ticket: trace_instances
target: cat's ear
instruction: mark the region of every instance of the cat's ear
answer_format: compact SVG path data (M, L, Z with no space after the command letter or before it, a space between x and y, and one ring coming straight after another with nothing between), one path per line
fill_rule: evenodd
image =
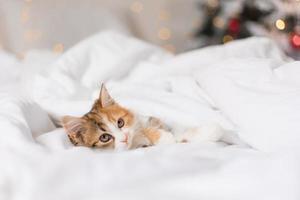
M105 107L115 104L115 102L111 96L109 94L104 84L102 84L101 87L100 96L99 94L99 99L100 107L104 108Z
M83 142L82 139L82 134L86 131L83 125L84 121L84 119L78 117L68 116L64 116L62 119L62 124L71 142L75 145L81 144Z

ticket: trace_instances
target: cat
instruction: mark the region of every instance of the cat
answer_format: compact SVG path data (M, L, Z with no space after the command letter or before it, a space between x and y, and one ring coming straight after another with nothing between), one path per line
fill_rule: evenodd
M205 129L206 135L198 128L190 129L176 139L170 128L169 128L158 119L154 117L147 117L141 116L118 104L109 94L104 84L102 84L99 97L94 103L91 110L82 117L64 116L62 119L62 124L72 144L76 146L83 146L104 149L133 149L163 144L171 144L177 142L189 142L193 139L215 141L219 140L222 135L222 130L215 126L211 128Z

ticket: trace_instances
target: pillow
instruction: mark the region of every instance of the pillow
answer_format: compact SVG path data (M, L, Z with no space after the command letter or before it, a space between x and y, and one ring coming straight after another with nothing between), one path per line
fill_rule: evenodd
M224 114L228 116L231 121L236 124L239 130L239 136L250 145L259 150L267 152L280 151L290 149L300 152L300 85L289 82L287 74L281 78L276 75L272 69L272 60L264 59L230 59L218 64L212 66L204 72L200 73L196 75L197 79L201 85L211 97ZM279 68L282 75L285 70L290 70L287 66L296 66L293 62L285 65L284 67Z

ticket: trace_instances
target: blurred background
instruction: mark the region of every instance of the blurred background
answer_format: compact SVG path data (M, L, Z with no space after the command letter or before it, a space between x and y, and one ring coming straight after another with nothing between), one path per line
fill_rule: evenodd
M300 59L300 0L171 0L54 0L0 0L0 48L13 53L22 59L31 49L49 49L57 53L62 53L82 39L103 30L111 29L137 37L162 47L173 53L179 53L211 45L227 43L234 40L252 36L264 36L274 39L287 54L296 59Z

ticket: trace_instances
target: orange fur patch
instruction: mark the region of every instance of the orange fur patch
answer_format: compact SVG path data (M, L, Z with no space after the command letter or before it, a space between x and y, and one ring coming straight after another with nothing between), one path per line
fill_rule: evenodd
M161 136L160 132L156 129L154 129L150 127L151 128L146 128L144 131L145 136L149 139L152 144L156 144L160 138Z
M128 110L115 103L109 106L103 108L100 106L99 106L97 102L96 103L93 108L94 112L95 112L101 117L106 119L112 123L117 123L118 119L121 118L123 119L125 123L124 126L125 128L131 126L133 123L134 119L134 115Z

